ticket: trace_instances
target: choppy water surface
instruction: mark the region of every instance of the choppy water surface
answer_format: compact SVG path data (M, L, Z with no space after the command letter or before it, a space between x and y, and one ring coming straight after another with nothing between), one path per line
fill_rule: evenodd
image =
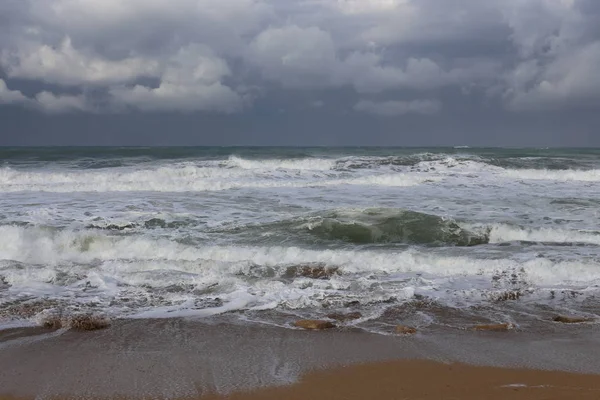
M50 309L91 310L116 318L194 316L234 313L241 319L286 325L292 317L322 317L333 312L361 311L363 317L351 324L382 333L400 318L408 318L416 325L455 324L454 314L474 320L507 321L541 318L552 312L591 316L597 315L600 292L600 149L507 149L243 148L5 148L0 149L0 321L5 325L33 323Z

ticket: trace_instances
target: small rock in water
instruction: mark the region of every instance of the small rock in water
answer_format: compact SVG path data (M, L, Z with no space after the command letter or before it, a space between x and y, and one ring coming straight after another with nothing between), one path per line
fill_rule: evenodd
M334 275L339 273L339 267L330 267L323 265L315 264L317 265L309 265L298 265L289 267L286 272L286 275L293 277L305 277L313 279L330 279Z
M45 328L54 330L61 329L63 325L62 316L62 311L55 309L49 309L41 312L35 317L39 320L39 324Z
M38 315L38 319L41 326L50 329L55 329L68 328L80 331L92 331L106 328L110 326L110 320L103 316L91 314L82 314L68 315L60 310L46 310Z
M122 231L128 229L133 229L137 227L137 225L132 223L127 223L129 224L120 225L114 224L110 224L106 226L95 225L93 224L86 226L87 229L91 229L110 230L115 230Z
M163 228L163 229L167 227L167 223L163 220L158 218L152 218L144 223L145 228L151 229L156 228Z
M557 316L553 318L554 323L555 322L566 323L568 324L573 323L582 323L594 321L593 320L592 318L574 317L561 316Z
M106 328L110 326L110 321L106 317L90 314L80 314L71 316L68 320L68 324L71 329L76 330L89 331L102 329Z
M492 300L499 302L519 300L523 295L523 293L519 290L510 290L508 291L503 292L499 293L496 293L491 296Z
M398 334L409 335L415 334L417 332L417 328L401 325L397 325L395 329L395 332Z
M473 330L478 331L507 331L515 328L514 324L510 323L503 323L501 324L487 324L477 325L473 327Z
M352 312L350 313L336 313L328 314L327 317L341 322L345 322L362 318L363 315L359 312Z
M319 320L297 320L293 325L297 327L309 330L321 330L334 328L337 326L329 321Z

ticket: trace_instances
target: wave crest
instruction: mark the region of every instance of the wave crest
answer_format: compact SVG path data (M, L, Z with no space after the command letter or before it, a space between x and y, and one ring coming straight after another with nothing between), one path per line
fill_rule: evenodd
M340 240L356 244L379 243L397 243L437 245L473 246L487 243L489 239L487 235L474 233L460 227L455 221L437 216L428 214L411 211L390 209L371 209L358 212L348 212L338 211L315 222L307 224L307 229L312 233L322 238Z
M281 188L321 187L345 185L412 186L437 180L435 178L399 173L382 174L363 176L344 176L340 174L327 174L316 171L300 176L285 174L279 175L255 174L253 170L231 169L185 165L138 170L124 170L68 171L54 172L20 171L9 168L0 168L0 192L38 191L43 192L120 192L124 191L191 192L215 191L244 188Z
M286 159L257 159L255 160L242 158L237 156L230 156L228 160L224 163L226 166L252 170L252 169L261 170L296 170L319 171L327 171L332 169L335 167L336 161L332 159L314 158Z

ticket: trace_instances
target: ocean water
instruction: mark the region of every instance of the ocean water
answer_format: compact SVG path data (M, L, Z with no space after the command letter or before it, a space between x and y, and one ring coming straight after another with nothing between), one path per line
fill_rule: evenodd
M383 334L401 320L418 326L441 325L457 326L466 321L515 322L543 319L552 313L597 316L600 302L600 149L359 148L186 148L0 148L0 326L35 324L49 312L94 312L117 318L206 317L225 313L240 320L287 326L295 318L322 318L333 312L359 311L363 317L347 324Z

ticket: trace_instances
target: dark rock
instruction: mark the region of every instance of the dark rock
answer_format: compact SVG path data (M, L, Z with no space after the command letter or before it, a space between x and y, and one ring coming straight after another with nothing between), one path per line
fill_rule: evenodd
M557 316L553 318L554 323L555 322L565 323L567 324L578 323L582 323L589 322L593 321L593 318L574 317L562 316Z
M286 276L291 277L305 277L313 279L330 279L334 275L340 275L339 267L329 267L325 265L316 264L314 265L309 264L305 265L299 265L288 267L286 271Z
M137 225L132 223L123 225L110 224L106 226L93 225L93 224L86 226L87 229L92 229L111 230L115 230L122 231L128 229L133 229L137 227Z
M163 220L158 218L152 218L144 223L145 228L149 229L158 228L163 228L163 229L167 227L167 223Z

